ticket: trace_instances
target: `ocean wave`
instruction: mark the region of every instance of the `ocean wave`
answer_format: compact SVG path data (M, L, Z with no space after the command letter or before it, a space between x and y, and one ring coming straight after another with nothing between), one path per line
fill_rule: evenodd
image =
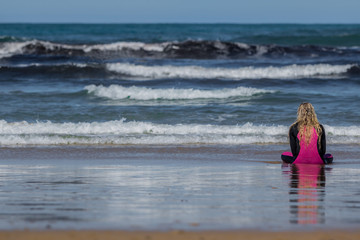
M105 58L110 56L125 57L145 57L168 58L189 58L202 59L225 58L239 58L253 56L268 56L273 57L294 55L292 56L308 57L334 55L358 54L360 50L357 48L340 48L309 45L293 46L265 45L248 44L236 42L213 41L199 40L198 41L192 40L180 42L175 41L171 42L150 43L140 42L118 42L99 44L69 44L49 42L50 41L36 40L9 41L7 36L4 41L0 41L0 58L9 57L21 54L46 55L54 55L81 56L88 55L92 57L96 57Z
M257 67L259 68L252 67L230 68L207 68L196 66L172 66L168 65L164 66L152 66L138 65L126 63L110 63L106 65L108 70L126 75L153 79L172 78L184 78L215 79L230 79L235 80L246 79L277 78L282 79L297 78L329 76L333 75L344 74L357 65L343 65L317 64L311 65L292 65L280 67Z
M100 85L99 86L93 85L89 85L84 88L90 93L98 97L108 98L113 100L122 99L149 100L168 99L166 100L183 99L221 99L233 97L247 97L262 93L271 93L275 91L247 87L227 88L223 89L211 90L189 89L177 89L173 88L169 89L155 89L143 87L138 87L134 86L130 87L125 87L118 85L111 85L107 87Z
M34 40L29 41L15 42L6 42L0 44L0 58L5 58L10 57L14 55L31 54L37 55L52 54L56 55L60 54L67 55L83 55L84 51L85 45L71 45L67 44L53 43L48 41Z
M204 67L192 65L185 66L163 65L140 65L128 63L110 63L106 64L74 62L67 63L37 63L8 65L0 64L0 73L5 74L18 73L27 74L71 74L89 76L105 76L110 75L115 77L120 75L120 77L130 77L134 80L177 78L192 79L226 79L230 80L253 79L293 79L313 77L322 78L346 75L360 75L360 66L355 64L334 65L326 64L290 65L278 67L271 66L265 67L244 67L236 68Z
M138 51L157 52L163 52L166 47L170 44L172 44L170 42L156 43L133 42L114 42L116 43L103 44L89 45L84 48L84 52L101 51L116 51L129 50Z
M73 62L67 63L52 63L42 64L38 63L10 65L0 65L0 73L7 74L18 73L27 74L61 74L59 75L70 74L88 76L105 76L109 75L115 77L129 77L133 80L162 79L180 78L187 79L225 79L230 80L253 79L294 79L314 77L319 78L324 78L336 76L353 75L360 75L360 66L355 64L334 65L326 64L290 65L278 67L271 66L265 67L246 67L232 68L210 67L204 67L193 65L184 66L164 65L140 65L128 63L110 63L106 64Z
M165 49L169 46L170 42L158 43L129 42L117 42L113 43L89 45L85 44L81 45L77 44L65 44L39 40L27 40L29 41L9 42L0 43L0 58L10 57L14 55L30 54L39 55L57 55L80 56L88 55L94 57L94 56L105 57L112 52L119 56L137 57L146 56L151 56L157 53L164 53Z
M213 125L209 124L205 125L197 124L158 124L147 122L128 121L122 120L103 122L94 122L64 123L42 122L30 123L25 121L21 122L8 122L4 120L0 120L0 145L4 146L23 145L61 145L65 144L106 145L117 145L130 144L151 145L204 144L271 144L288 143L287 137L288 127L281 125L257 125L252 123L248 123L241 125ZM335 126L324 126L328 134L328 142L338 144L360 144L360 126L339 127Z

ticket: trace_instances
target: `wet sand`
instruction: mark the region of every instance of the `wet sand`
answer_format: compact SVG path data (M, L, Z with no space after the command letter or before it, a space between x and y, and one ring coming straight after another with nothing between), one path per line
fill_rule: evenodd
M358 146L328 146L335 158L335 164L323 167L293 167L281 164L280 153L289 149L286 145L251 145L245 146L136 146L98 147L84 146L1 148L0 171L0 204L3 208L0 214L0 226L1 234L18 234L14 238L39 234L36 238L53 234L65 240L67 235L80 239L90 236L110 239L119 236L141 239L151 235L152 239L160 237L167 238L173 234L180 239L225 237L230 239L255 236L257 240L270 235L275 239L278 233L285 238L301 231L311 232L311 236L321 236L326 240L330 229L344 230L349 238L358 234L351 232L360 226L360 208L358 178L360 171ZM329 235L344 234L340 231ZM25 229L31 230L24 232L20 231Z

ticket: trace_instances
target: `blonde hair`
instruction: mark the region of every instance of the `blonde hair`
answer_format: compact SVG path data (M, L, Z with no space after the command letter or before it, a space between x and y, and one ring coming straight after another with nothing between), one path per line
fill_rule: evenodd
M297 111L297 119L291 126L291 127L295 125L295 124L299 124L298 125L297 127L300 135L300 139L303 139L305 136L305 141L306 145L309 145L312 134L313 133L312 128L315 128L318 138L318 142L320 147L321 145L320 143L321 139L322 129L318 121L313 105L310 103L304 102L306 103L301 103Z

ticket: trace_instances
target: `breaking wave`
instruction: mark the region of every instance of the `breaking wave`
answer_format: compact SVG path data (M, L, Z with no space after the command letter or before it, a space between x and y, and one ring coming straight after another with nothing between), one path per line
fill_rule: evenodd
M134 86L130 87L125 87L117 85L111 85L107 87L100 85L99 86L93 85L89 85L84 88L89 92L93 94L98 97L108 98L113 100L122 99L148 100L165 99L171 100L178 99L206 99L211 98L220 99L234 97L247 97L262 93L270 93L275 91L259 89L247 87L228 88L213 90L187 89L177 89L173 88L169 89L155 89L143 87L138 87Z
M80 144L89 145L121 145L125 144L140 145L151 145L204 144L260 144L287 143L287 135L288 127L281 125L256 125L252 123L248 123L240 125L184 124L158 124L147 122L140 122L134 121L128 122L123 119L122 120L103 122L56 123L50 122L42 122L30 123L25 121L21 122L8 122L4 120L0 120L0 145L4 146L31 145L58 145L69 144L76 145ZM328 136L328 142L338 144L360 144L360 126L339 127L335 126L325 126Z
M252 67L230 68L207 68L196 66L152 66L138 65L126 63L111 63L107 65L107 69L111 71L130 76L142 77L154 79L165 78L189 78L212 79L245 79L278 78L282 79L297 78L329 76L348 73L347 72L356 65L332 65L326 64L304 65L292 65L280 67L267 67L259 68Z
M314 77L321 78L343 75L360 75L360 66L355 64L335 65L325 64L303 65L290 65L279 67L270 66L266 67L250 67L228 68L211 68L196 66L152 65L154 66L144 65L139 65L128 63L110 63L106 64L92 63L84 63L70 62L68 63L42 64L38 63L28 64L19 64L10 66L6 65L0 65L0 73L5 74L40 74L60 74L58 75L70 74L86 76L90 77L95 76L110 76L131 77L133 80L179 78L188 79L225 79L230 80L253 79L293 79Z
M54 55L81 56L88 55L94 57L106 58L110 54L114 54L119 57L147 57L170 58L187 58L202 59L225 58L239 58L253 56L268 56L272 57L293 55L294 56L309 57L318 56L356 54L360 52L359 48L343 48L329 47L310 45L288 46L247 44L236 42L213 41L199 40L191 40L180 42L175 41L171 42L152 43L138 42L119 42L99 44L71 44L57 43L39 40L29 40L7 41L13 37L3 37L0 41L0 58L9 57L21 54L48 55Z

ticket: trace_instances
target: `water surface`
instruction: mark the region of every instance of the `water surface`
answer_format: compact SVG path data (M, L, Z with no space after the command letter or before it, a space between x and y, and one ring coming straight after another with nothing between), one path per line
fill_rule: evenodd
M239 147L218 146L200 147L180 147L165 148L161 147L85 148L43 148L3 149L4 156L0 164L0 203L3 207L0 216L0 229L112 229L135 230L170 230L174 229L199 230L259 229L264 230L300 230L340 228L353 229L359 226L359 215L360 203L358 199L360 192L357 179L360 171L358 158L345 158L346 151L333 147L333 154L338 157L333 165L322 166L316 165L283 166L277 157L280 151L287 145L257 147L249 146ZM357 148L349 146L349 150L358 153Z

